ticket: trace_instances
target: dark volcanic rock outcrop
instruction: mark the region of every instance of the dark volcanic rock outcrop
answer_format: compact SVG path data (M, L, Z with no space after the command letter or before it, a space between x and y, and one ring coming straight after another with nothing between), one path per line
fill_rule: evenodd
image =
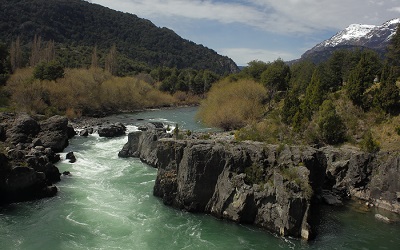
M348 147L336 148L328 147L320 149L302 146L276 146L253 142L236 142L216 139L206 140L191 139L175 140L163 130L151 127L129 134L128 141L119 155L126 157L138 157L158 169L153 195L160 196L165 204L189 211L209 213L219 218L223 218L242 223L252 223L282 235L287 235L309 239L313 236L312 212L317 208L318 200L334 205L340 205L346 199L353 197L364 199L380 207L399 213L399 167L400 157L394 154L384 153L373 155Z
M400 191L400 155L396 152L380 152L375 154L371 154L359 151L357 148L346 147L338 148L326 147L321 149L324 153L327 159L327 168L324 188L332 191L342 197L346 196L359 198L384 209L400 214L400 200L398 195Z
M118 155L123 158L129 157L133 157L140 158L143 162L147 163L152 166L157 166L157 150L158 140L162 138L170 138L171 134L167 133L164 127L158 123L149 123L144 126L142 126L140 131L133 132L128 134L128 141ZM148 133L144 133L143 131L149 131Z
M68 144L68 139L75 134L72 127L69 126L67 118L59 116L55 116L43 121L39 122L30 116L25 114L14 115L12 114L1 114L2 140L7 143L4 152L0 154L0 204L34 199L52 196L57 193L57 189L53 184L60 181L60 174L59 169L53 164L60 160L60 156L56 153L62 151Z
M318 158L318 151L311 148L306 148L302 151L296 147L287 147L280 155L277 151L276 145L267 147L259 143L224 144L223 142L203 141L180 141L169 139L164 139L159 142L157 152L158 166L158 172L154 190L155 195L161 197L166 204L193 212L203 212L210 213L217 217L231 220L242 223L253 223L280 234L306 238L310 238L309 223L309 212L313 190L309 183L315 183L319 181L316 177L323 175L325 170L323 165L319 165L313 159Z

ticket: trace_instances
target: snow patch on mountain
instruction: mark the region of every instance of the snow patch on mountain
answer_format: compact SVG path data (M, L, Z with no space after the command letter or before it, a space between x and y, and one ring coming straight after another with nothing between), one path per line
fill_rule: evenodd
M400 22L400 18L396 18L386 22L384 24L380 25L352 24L344 30L339 32L331 38L320 43L314 48L331 47L335 47L339 45L358 45L363 46L371 39L377 38L384 37L383 41L385 42L390 40L393 35L395 34L397 27Z

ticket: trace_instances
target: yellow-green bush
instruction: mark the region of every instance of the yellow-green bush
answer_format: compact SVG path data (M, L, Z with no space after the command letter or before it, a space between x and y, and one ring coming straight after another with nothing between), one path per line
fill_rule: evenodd
M156 107L175 104L175 99L169 95L161 92L142 80L137 79L133 77L115 77L103 70L99 69L69 69L65 70L65 77L54 81L42 81L33 79L33 74L32 69L19 70L12 75L7 83L7 91L12 94L12 102L16 109L43 114L56 110L61 114L65 113L72 117L83 112L100 111L131 111L137 109L149 107Z
M267 95L267 91L262 85L251 80L243 79L236 82L232 82L227 79L225 79L214 85L211 89L206 99L202 103L200 107L199 114L200 119L205 123L212 126L220 127L226 130L235 129L242 127L261 118L264 112L263 101Z
M47 94L44 86L42 82L38 80L34 80L32 76L34 70L30 69L21 69L11 76L7 82L5 89L11 96L11 102L16 109L28 112L32 110L38 111L40 113L44 113L47 106L45 102L47 99Z

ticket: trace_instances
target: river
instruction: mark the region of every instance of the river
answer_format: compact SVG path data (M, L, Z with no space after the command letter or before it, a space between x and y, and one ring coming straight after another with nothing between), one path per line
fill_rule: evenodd
M59 189L58 195L52 198L29 202L13 204L0 208L0 249L169 249L346 249L397 249L400 245L400 224L385 224L374 219L374 211L367 211L355 203L343 208L324 207L322 211L324 216L318 229L319 233L315 240L308 243L294 239L277 237L263 230L247 225L240 225L216 219L208 215L192 214L168 207L152 194L156 170L142 163L137 159L119 159L117 154L127 140L127 136L113 139L101 138L95 134L86 138L77 136L70 141L70 145L64 152L74 151L78 161L73 164L63 161L57 164L61 172L70 170L71 176L63 176L61 181L57 185ZM196 108L181 108L168 110L159 110L115 116L109 119L128 123L128 130L135 131L137 123L151 120L167 122L172 125L178 123L180 128L201 131L209 130L194 119Z

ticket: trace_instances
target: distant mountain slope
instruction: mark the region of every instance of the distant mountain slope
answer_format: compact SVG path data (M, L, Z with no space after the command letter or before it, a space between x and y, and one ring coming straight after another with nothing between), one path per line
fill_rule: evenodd
M349 26L344 30L339 32L331 38L320 43L302 55L301 59L310 59L316 62L322 61L329 57L335 50L342 49L367 48L375 50L381 55L385 54L387 45L389 44L391 38L395 33L400 22L400 17L386 22L384 24L377 26L373 25L353 24Z
M230 58L219 55L214 51L205 47L183 39L171 30L166 28L158 28L150 21L131 14L115 11L108 8L81 0L0 0L0 39L8 43L20 36L24 43L31 42L35 34L40 35L44 41L53 40L58 43L76 47L87 46L88 53L90 53L89 47L97 45L100 50L107 50L115 43L118 51L129 60L139 63L144 63L151 67L164 66L182 68L208 69L221 74L234 72L238 71L238 67Z

